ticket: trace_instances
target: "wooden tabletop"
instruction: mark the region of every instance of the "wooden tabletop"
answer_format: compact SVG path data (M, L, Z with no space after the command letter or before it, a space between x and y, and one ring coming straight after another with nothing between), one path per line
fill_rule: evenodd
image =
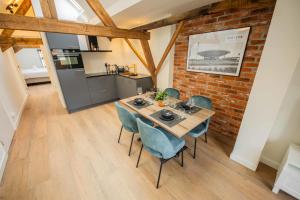
M160 110L165 109L172 110L173 112L182 116L182 113L168 106L162 107L158 106L158 102L155 102L151 105L147 107L139 109L127 103L128 102L135 99L136 98L145 98L145 96L143 95L137 95L139 96L135 96L120 100L120 102L146 118L152 121L156 124L163 128L177 137L180 138L187 134L188 132L215 114L215 112L211 110L204 108L203 108L199 111L191 115L187 114L183 116L187 118L186 119L175 125L171 127L168 126L154 118L150 116L152 114Z

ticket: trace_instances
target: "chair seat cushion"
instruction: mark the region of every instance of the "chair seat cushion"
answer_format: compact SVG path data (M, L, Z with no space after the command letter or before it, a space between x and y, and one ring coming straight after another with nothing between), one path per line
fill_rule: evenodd
M190 135L190 136L195 138L200 136L204 134L206 131L206 123L204 122L202 123L193 129L187 134Z

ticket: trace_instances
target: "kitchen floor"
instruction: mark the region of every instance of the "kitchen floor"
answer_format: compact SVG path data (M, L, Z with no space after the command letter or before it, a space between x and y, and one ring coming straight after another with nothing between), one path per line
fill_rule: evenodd
M131 157L127 156L130 140L130 134L123 134L120 144L116 143L121 126L112 103L99 106L71 114L67 113L60 103L57 95L50 85L38 85L29 88L30 95L19 126L17 130L12 143L8 162L0 188L0 199L33 200L55 199L60 200L68 199L72 200L83 199L91 200L96 199L187 199L206 199L239 199L293 199L281 191L277 196L270 191L275 178L276 171L262 164L255 173L230 160L228 156L232 148L232 142L223 136L209 134L208 144L199 141L196 160L192 159L188 149L185 153L185 165L182 169L174 159L170 161L163 167L160 188L156 190L155 185L159 168L159 161L144 151L139 168L135 169L140 143L135 140ZM191 145L192 141L187 138L187 146Z

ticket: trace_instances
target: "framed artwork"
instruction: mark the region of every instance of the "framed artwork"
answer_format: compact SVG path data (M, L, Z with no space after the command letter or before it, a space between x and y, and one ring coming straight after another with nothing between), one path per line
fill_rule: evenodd
M244 28L233 29L227 30L207 33L192 35L189 36L189 43L187 63L187 71L199 72L217 74L235 76L239 76L239 74L245 50L249 35L250 27L246 27Z

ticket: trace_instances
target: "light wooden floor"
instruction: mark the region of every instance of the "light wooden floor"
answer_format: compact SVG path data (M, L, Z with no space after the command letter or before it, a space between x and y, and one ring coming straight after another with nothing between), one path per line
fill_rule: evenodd
M265 200L274 199L292 199L285 194L274 195L271 190L275 175L275 171L265 166L261 165L256 173L250 171L228 159L231 146L226 144L220 136L209 135L208 145L199 140L198 151L198 157L194 161L186 150L185 157L185 165L183 169L173 159L165 165L162 172L161 187L157 190L155 186L159 164L158 160L144 152L138 169L135 168L140 143L135 140L132 156L127 156L130 139L129 134L124 134L121 140L121 144L116 144L120 126L113 104L107 104L72 114L68 114L59 103L56 93L47 85L30 87L30 96L19 127L14 138L3 180L0 187L0 199L33 200L61 200L68 199L72 200L83 199L89 200L110 199L135 199L139 200L170 199L206 200L213 199L261 199Z

